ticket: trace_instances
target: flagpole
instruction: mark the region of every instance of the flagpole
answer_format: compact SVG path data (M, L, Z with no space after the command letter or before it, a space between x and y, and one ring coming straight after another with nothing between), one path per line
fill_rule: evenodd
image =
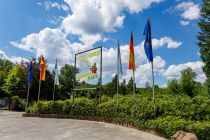
M29 96L30 88L30 84L29 82L28 86L27 99L27 101L25 111L27 109L28 105Z
M135 70L133 68L133 98L135 94Z
M117 48L117 108L118 106L118 102L120 101L118 101L119 87L119 47L118 49L119 45L119 40L117 40L118 45Z
M153 102L154 108L153 106L154 112L154 117L156 117L156 112L155 99L155 93L154 80L154 70L153 61L151 61L152 73L153 87ZM152 23L151 22L152 19L150 15L149 19L150 23L150 28L151 26Z
M54 82L53 94L53 102L54 100L55 90L56 86L55 88L55 84Z
M152 74L153 86L153 101L154 109L153 107L154 111L154 118L156 116L156 112L155 101L155 93L154 80L154 73L153 64L153 60L151 63L152 70Z
M39 87L38 96L38 100L39 102L40 94L41 82L41 80L39 80Z

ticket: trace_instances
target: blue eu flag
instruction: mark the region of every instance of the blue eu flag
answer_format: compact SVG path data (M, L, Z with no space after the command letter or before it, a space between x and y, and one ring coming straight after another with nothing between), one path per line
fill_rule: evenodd
M145 35L146 39L145 37L144 48L145 52L147 57L149 61L149 62L153 62L153 56L152 45L151 30L151 26L149 18L145 27L143 35Z
M32 62L30 62L29 70L28 75L27 82L28 86L31 82L32 76Z

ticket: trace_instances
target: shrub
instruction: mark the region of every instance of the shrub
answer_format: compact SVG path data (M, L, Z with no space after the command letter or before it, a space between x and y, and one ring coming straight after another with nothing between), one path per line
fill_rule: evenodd
M91 116L95 115L95 109L93 100L92 100L85 98L76 98L72 104L71 105L70 114L73 115L78 115Z
M26 106L26 101L24 99L20 99L19 96L13 96L12 99L12 110L17 111L24 111Z
M190 107L192 119L195 120L201 121L210 120L210 101L207 97L201 96L197 96L193 98L192 101L191 107Z
M206 97L200 96L196 96L192 98L186 95L160 94L158 93L156 96L156 119L154 119L153 110L153 102L151 94L149 95L134 95L134 99L132 95L121 96L123 95L115 96L112 98L105 96L102 97L102 101L99 105L97 100L93 100L85 98L75 98L75 100L55 101L41 101L31 106L27 110L27 112L31 113L50 114L64 114L88 116L94 116L101 117L107 119L111 121L116 121L122 123L126 123L138 128L153 129L162 134L168 138L176 132L176 131L181 130L190 132L194 133L202 140L210 140L210 100Z
M198 136L200 140L210 140L210 121L200 122L199 121L189 124L189 126L187 126L187 130L194 133Z
M26 109L27 114L28 113L37 113L38 112L37 108L37 104L34 104L30 106Z
M104 102L100 104L96 107L96 111L98 116L102 116L112 118L116 117L117 111L117 109L116 102L112 99L106 102Z
M178 117L170 116L166 116L168 117L160 117L155 120L151 120L150 125L154 127L156 131L157 131L162 134L166 137L168 138L176 132L176 131L181 130L186 131L186 126L188 126L189 125L191 121L187 121Z

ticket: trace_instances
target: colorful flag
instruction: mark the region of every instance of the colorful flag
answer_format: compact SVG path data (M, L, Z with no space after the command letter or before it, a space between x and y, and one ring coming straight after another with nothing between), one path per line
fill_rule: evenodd
M43 56L41 56L41 60L40 65L41 63L40 74L40 80L45 81L45 76L46 66L46 62Z
M55 76L54 81L54 85L59 85L59 80L58 69L57 64L57 60L56 58L55 71Z
M144 48L145 52L147 57L149 61L149 62L153 62L153 56L152 45L151 30L151 26L149 18L145 27L143 35L145 35L146 39L145 37Z
M119 74L123 74L122 70L121 57L120 47L119 40L118 41L118 45L117 52L118 50L117 57L117 65Z
M32 62L30 62L29 69L28 73L27 84L30 85L32 77L32 71L33 73L32 68Z
M133 37L133 30L131 33L129 47L129 69L130 69L134 71L135 71L135 61L134 50Z

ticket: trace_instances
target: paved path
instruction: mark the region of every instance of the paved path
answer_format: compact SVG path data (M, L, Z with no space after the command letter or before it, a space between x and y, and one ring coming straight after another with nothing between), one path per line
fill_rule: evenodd
M18 112L14 112L4 111L0 110L0 140L164 140L164 139L154 135L133 129L106 123L87 121L78 120L64 119L57 119L39 118L21 117L22 113Z

